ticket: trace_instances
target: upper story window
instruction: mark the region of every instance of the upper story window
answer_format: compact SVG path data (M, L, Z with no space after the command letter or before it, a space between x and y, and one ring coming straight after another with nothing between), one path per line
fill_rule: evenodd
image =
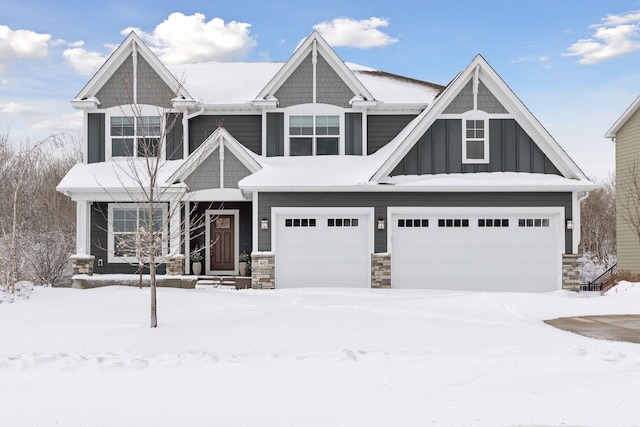
M489 130L488 126L489 122L487 114L483 112L475 110L467 113L463 115L462 122L463 143L462 150L462 162L467 164L480 163L489 163Z
M333 105L323 104L303 104L285 108L285 147L284 154L290 156L341 155L345 153L345 109Z
M337 115L291 115L289 118L290 156L297 156L320 155L335 155L339 154L340 131L340 117Z
M131 157L156 156L160 145L161 129L161 116L114 116L110 116L110 129L111 157Z

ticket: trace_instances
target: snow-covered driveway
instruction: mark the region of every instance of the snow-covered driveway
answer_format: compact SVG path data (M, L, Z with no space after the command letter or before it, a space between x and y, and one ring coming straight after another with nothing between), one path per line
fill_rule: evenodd
M564 292L537 294L327 289L260 291L158 289L159 328L148 329L149 289L114 287L85 290L37 288L30 299L0 305L0 426L81 425L299 426L551 425L640 425L640 344L594 340L550 327L541 320L578 315L639 313L640 290L628 285L615 294L597 298L583 298Z

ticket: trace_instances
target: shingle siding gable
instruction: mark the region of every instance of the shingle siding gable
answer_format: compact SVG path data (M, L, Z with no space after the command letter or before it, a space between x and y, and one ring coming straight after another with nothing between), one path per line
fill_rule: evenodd
M474 109L473 96L473 83L470 81L450 103L443 112L445 114L461 114ZM485 85L480 81L478 88L477 105L478 109L491 114L498 114L509 113Z

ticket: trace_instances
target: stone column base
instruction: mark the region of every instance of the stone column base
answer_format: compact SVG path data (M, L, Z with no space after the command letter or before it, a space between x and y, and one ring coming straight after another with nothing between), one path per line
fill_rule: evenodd
M575 291L580 291L580 266L579 262L580 254L562 254L562 287L564 290Z
M251 277L251 285L253 289L275 289L275 253L271 252L253 252L251 255L251 264L252 268Z
M371 288L378 288L391 289L391 253L379 253L371 255Z
M88 275L93 275L95 256L91 255L83 254L75 254L70 257L71 262L74 276L75 275L83 274Z
M175 255L171 255L166 257L166 275L184 275L184 270L185 256L182 254L177 254Z

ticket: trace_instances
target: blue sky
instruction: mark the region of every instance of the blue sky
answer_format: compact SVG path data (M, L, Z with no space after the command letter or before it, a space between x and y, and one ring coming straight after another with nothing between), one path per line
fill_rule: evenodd
M286 61L302 38L316 28L326 37L343 60L445 85L480 52L588 175L603 177L614 167L613 144L602 136L640 93L640 1L563 0L407 1L324 1L314 8L299 1L149 1L3 0L0 10L0 130L19 140L34 140L55 132L80 133L81 118L68 103L90 78L92 72L124 38L126 29L135 28L166 63L212 60Z

